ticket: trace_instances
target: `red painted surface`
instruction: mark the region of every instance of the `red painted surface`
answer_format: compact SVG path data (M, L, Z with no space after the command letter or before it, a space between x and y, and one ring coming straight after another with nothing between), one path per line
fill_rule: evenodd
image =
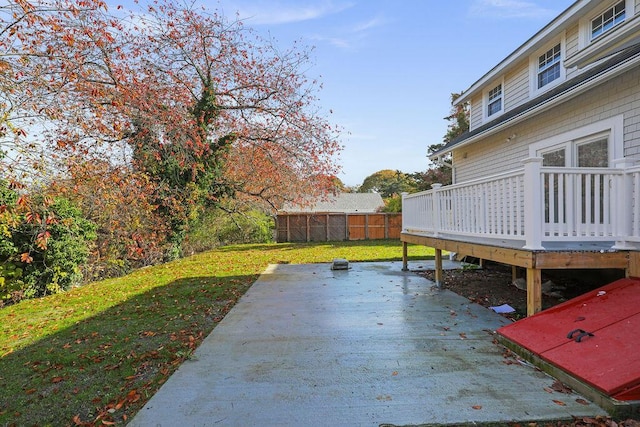
M525 319L499 329L498 333L538 355L543 359L619 400L640 400L640 279L622 279L608 285ZM568 338L568 334L577 329L592 333L594 336L584 336L579 343L574 339L580 332L575 332L573 338Z
M640 400L640 385L638 385L622 392L615 394L617 395L612 396L618 400L625 401Z

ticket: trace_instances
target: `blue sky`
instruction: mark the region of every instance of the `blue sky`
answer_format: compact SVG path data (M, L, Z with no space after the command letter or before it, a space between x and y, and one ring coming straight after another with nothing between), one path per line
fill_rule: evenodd
M314 66L307 72L310 77L319 77L323 84L319 105L328 113L331 109L330 121L344 129L341 140L344 148L339 160L344 170L340 177L346 185L359 185L369 175L381 169L394 169L409 173L426 170L429 164L426 154L428 145L441 142L448 123L443 119L450 112L450 94L467 88L574 2L574 0L249 0L203 0L209 8L221 9L230 18L238 11L246 25L277 40L278 45L289 46L296 40L313 47Z

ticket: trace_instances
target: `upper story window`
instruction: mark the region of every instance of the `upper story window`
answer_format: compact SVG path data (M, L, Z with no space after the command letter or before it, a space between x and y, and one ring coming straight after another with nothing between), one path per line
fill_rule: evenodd
M561 44L559 43L538 57L537 84L537 88L540 89L555 80L561 77Z
M487 105L487 118L502 111L503 107L502 106L503 102L502 101L503 99L502 84L499 84L488 92Z
M600 14L591 20L591 40L592 40L607 32L625 20L626 16L626 7L625 0L623 0L606 9Z

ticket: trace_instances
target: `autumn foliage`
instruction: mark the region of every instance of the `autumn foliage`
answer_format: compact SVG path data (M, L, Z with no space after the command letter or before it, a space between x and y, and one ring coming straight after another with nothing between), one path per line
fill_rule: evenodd
M63 197L81 209L84 218L96 225L97 239L90 262L92 274L106 274L179 256L188 227L205 209L218 207L233 199L271 210L292 199L328 191L337 172L336 157L340 150L336 132L317 105L318 82L305 76L309 66L309 49L296 46L283 50L239 22L194 6L162 0L146 4L136 2L131 10L117 7L112 10L101 0L9 0L0 10L0 179L21 184L20 197L38 194ZM26 252L0 262L22 262L32 255Z

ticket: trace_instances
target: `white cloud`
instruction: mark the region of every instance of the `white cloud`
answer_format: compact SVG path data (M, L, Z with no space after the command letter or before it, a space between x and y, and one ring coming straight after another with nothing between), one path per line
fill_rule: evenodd
M520 18L547 19L556 16L558 12L555 10L543 7L532 1L510 0L474 0L470 8L470 14L477 16L485 16L503 19L508 18Z
M334 35L324 35L316 34L311 37L315 40L326 42L336 47L343 49L353 49L361 45L363 41L367 38L371 30L385 24L385 20L379 17L375 17L368 20L356 23L345 28L334 30Z
M238 12L241 19L252 25L274 25L292 23L318 19L323 17L341 12L351 7L353 3L335 3L330 0L326 0L313 2L291 1L270 1L258 0L260 1L227 2L221 2L227 14Z
M383 18L377 17L364 22L359 23L357 24L353 27L351 32L356 33L358 33L363 32L376 27L381 26L384 22Z

